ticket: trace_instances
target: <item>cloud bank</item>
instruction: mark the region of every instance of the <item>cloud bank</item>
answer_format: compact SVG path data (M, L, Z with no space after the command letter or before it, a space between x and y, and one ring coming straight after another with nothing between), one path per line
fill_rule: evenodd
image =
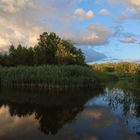
M120 13L118 15L115 20L116 21L118 22L129 19L133 19L137 20L135 19L139 20L140 18L140 0L106 0L111 4L123 4L125 6L124 10Z
M48 1L42 0L7 0L1 0L0 3L0 30L1 28L0 37L0 50L2 50L7 49L10 44L16 44L21 43L28 46L30 45L34 45L37 41L37 39L42 32L46 31L48 32L53 31L57 33L63 37L67 39L71 39L77 44L86 45L84 44L96 45L100 45L108 42L109 39L111 35L110 33L110 29L109 28L99 24L94 23L83 29L85 31L76 30L76 32L73 28L75 25L75 23L78 23L78 19L87 20L88 20L94 17L94 12L91 10L85 10L82 8L78 8L78 4L83 0L63 0L59 1L53 0L46 0Z
M36 43L39 36L43 31L51 32L51 31L55 32L62 37L66 39L72 40L75 44L83 46L98 46L102 45L103 46L110 42L111 37L116 37L120 41L124 43L136 43L136 39L134 35L122 34L122 30L121 26L118 26L111 24L103 19L103 23L101 24L102 19L99 18L104 18L109 17L107 16L103 16L109 14L109 16L113 13L108 7L102 7L95 9L94 6L91 10L91 6L84 6L80 4L85 0L60 0L62 1L54 0L1 0L0 3L0 50L4 50L8 49L9 45L12 44L18 45L16 44L20 43L24 45L32 46ZM118 21L122 21L128 19L140 19L140 0L105 0L103 1L114 6L120 4L124 6L124 10L115 17L114 18ZM100 15L102 17L96 17ZM100 19L97 21L94 19Z

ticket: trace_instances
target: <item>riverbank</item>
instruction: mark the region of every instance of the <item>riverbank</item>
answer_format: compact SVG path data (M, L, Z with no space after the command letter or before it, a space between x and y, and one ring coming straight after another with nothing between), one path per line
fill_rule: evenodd
M18 87L39 88L43 89L45 88L49 89L58 88L72 88L91 87L95 87L101 83L100 75L97 75L99 74L86 66L70 65L66 66L62 65L48 65L44 66L37 66L31 67L27 66L9 67L1 67L0 70L0 85L3 87Z
M26 88L33 89L31 88L46 89L54 89L75 88L95 88L101 85L104 85L109 82L113 82L121 80L126 80L132 82L133 82L135 77L133 73L128 73L113 71L115 72L102 71L96 70L87 65L83 66L75 65L46 65L42 66L28 66L8 67L0 67L0 86L3 87L9 87Z

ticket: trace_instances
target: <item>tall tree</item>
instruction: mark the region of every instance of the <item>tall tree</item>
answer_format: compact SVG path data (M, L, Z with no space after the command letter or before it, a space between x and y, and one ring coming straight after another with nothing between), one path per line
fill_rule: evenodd
M62 39L57 35L53 32L52 31L49 35L47 32L44 32L44 33L40 35L37 45L36 45L32 48L33 47L28 47L30 48L21 45L20 43L17 47L17 48L13 45L11 45L9 49L9 53L8 53L4 55L0 55L0 65L12 66L23 65L35 65L54 64L77 64L79 65L84 64L84 56L81 50L76 48L73 44L72 42Z

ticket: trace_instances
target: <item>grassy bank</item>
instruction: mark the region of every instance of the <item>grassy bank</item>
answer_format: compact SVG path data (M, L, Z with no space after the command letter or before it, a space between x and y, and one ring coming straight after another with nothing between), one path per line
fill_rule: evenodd
M93 67L89 66L67 65L45 65L43 66L28 66L8 67L0 67L0 86L3 87L20 87L27 88L52 89L57 88L55 89L72 88L86 88L92 87L94 88L98 86L98 85L105 84L108 82L112 82L122 80L126 80L131 81L135 78L133 73L128 73L113 71L114 72L102 71L93 69Z
M95 72L89 68L85 66L80 66L72 65L68 66L48 65L47 66L43 66L29 67L25 66L13 67L8 68L6 67L1 67L0 70L0 85L3 87L17 87L15 86L22 87L30 87L49 88L63 88L72 87L76 88L83 87L94 87L98 85L100 80L99 75Z
M122 80L125 81L134 82L136 78L136 76L135 76L137 72L138 68L138 64L133 63L129 62L122 62L118 63L112 63L96 64L90 65L90 66L93 71L96 71L102 74L99 75L103 75L101 79L103 81L110 82L114 81L118 81Z

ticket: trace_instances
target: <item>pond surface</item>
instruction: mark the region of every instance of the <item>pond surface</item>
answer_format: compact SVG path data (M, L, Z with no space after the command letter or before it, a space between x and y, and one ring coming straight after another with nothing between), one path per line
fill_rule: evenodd
M45 92L21 90L9 90L5 89L0 91L0 140L65 140L140 140L140 95L139 90L132 90L124 89L117 87L106 87L93 90L74 90L54 92Z

